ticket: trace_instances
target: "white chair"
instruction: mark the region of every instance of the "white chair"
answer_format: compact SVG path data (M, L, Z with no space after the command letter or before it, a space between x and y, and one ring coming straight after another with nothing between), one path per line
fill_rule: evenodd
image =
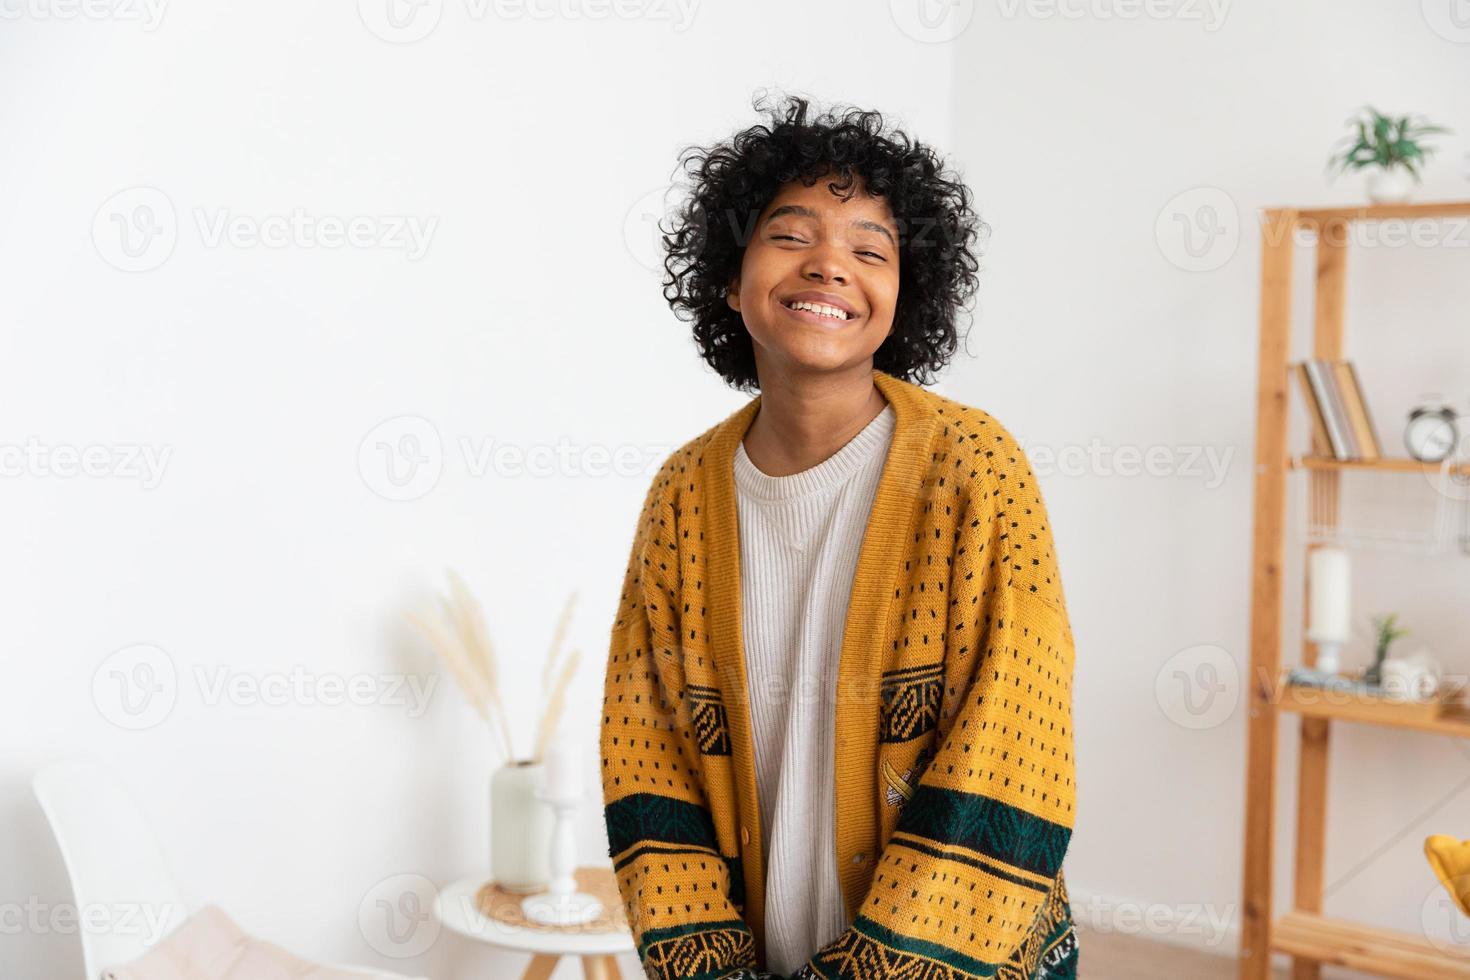
M104 969L130 962L174 931L195 911L185 904L169 872L163 854L143 814L114 773L92 759L70 759L45 767L35 775L32 785L66 865L78 914L86 980L99 980ZM87 928L85 914L91 909L107 910L110 929ZM341 966L337 969L357 969L365 980L383 980L401 975Z

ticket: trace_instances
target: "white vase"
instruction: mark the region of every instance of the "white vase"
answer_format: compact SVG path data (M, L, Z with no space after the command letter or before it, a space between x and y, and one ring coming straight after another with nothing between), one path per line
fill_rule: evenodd
M1410 172L1401 167L1393 167L1386 169L1379 167L1370 170L1367 177L1367 194L1370 201L1375 204L1403 203L1409 199L1412 185Z
M545 890L550 882L550 851L556 816L550 806L535 797L535 793L544 784L545 770L544 765L528 760L517 760L500 766L492 774L490 781L490 877L505 890L521 894L531 894Z

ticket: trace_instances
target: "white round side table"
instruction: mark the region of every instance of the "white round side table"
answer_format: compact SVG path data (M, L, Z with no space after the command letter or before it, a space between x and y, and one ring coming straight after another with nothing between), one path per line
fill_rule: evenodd
M476 895L487 879L481 876L462 879L440 890L434 901L434 914L447 929L471 940L506 949L529 953L533 956L521 980L547 980L562 956L580 956L586 980L622 980L615 958L616 954L635 952L631 932L626 929L611 931L588 931L586 926L550 927L524 927L486 917L477 906ZM612 869L578 868L579 877L590 870L612 874Z

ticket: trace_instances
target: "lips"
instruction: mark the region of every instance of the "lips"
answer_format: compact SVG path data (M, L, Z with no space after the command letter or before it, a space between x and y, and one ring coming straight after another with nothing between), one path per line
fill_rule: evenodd
M843 319L828 315L821 314L805 309L794 309L783 304L782 309L790 316L803 322L811 324L820 328L835 331L846 327L855 321L848 319Z
M858 313L853 304L841 297L832 293L814 290L805 290L782 298L781 302L789 311L792 303L805 302L833 307L841 310L847 314L847 320L838 322L848 322L858 318Z

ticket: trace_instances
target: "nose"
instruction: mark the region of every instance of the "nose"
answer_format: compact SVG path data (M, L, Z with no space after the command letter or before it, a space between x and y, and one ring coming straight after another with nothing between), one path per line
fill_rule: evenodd
M808 253L802 273L803 277L820 282L834 282L844 284L849 282L849 274L844 258L845 252L841 247L828 243L812 249Z

